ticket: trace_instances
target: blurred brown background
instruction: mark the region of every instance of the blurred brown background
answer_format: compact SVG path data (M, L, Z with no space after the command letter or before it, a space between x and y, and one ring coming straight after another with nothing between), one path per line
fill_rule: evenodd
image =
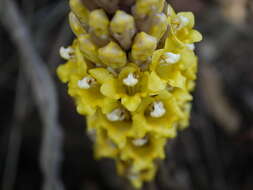
M73 38L67 22L68 6L68 0L0 0L0 113L0 190L32 190L36 189L53 190L104 190L131 189L114 172L113 163L109 160L97 161L93 159L92 150L92 145L85 133L85 119L77 114L71 98L67 96L65 86L61 84L55 75L57 65L63 63L58 54L59 47L69 45ZM168 0L179 11L193 11L196 16L196 27L203 34L204 40L197 46L197 53L199 57L199 74L194 99L191 123L191 127L180 133L176 139L170 143L167 149L167 158L159 171L155 181L145 185L143 189L166 190L253 190L253 18L253 0Z

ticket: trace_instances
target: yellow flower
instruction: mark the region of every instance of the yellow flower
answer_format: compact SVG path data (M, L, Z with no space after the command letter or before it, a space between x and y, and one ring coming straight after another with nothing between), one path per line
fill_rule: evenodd
M97 128L96 130L92 130L95 132L94 138L95 137L94 147L95 153L94 151L95 157L96 158L98 159L103 158L117 158L119 151L116 144L108 137L107 131L102 128ZM88 133L89 135L89 130Z
M81 74L79 75L72 76L68 85L68 91L69 95L70 95L76 99L77 109L78 113L82 114L83 115L90 115L95 113L98 106L99 107L103 107L103 103L104 105L106 100L107 102L107 98L100 93L100 86L93 77L87 74L83 74L82 76Z
M120 152L120 157L117 161L117 169L119 174L127 177L135 187L140 188L142 185L143 181L148 181L154 178L157 168L154 162L160 159L164 159L165 155L164 150L166 139L161 137L159 138L151 134L147 134L144 138L140 139L130 138L127 139L127 143L123 151Z
M113 99L121 99L121 103L125 106L127 110L131 111L135 111L141 102L141 98L147 96L148 92L147 85L147 77L148 73L144 72L144 73L140 72L140 70L136 65L132 64L129 64L123 68L119 74L118 77L114 77L110 72L105 69L101 68L91 69L90 72L92 76L102 83L101 90L101 92L103 95Z
M176 125L179 120L182 116L182 113L180 109L174 96L165 90L163 90L157 96L144 98L141 104L133 117L133 122L135 126L139 126L136 128L142 129L143 133L147 133L148 132L158 136L174 138L176 135Z
M201 41L202 40L202 36L201 35L198 31L193 29L195 22L194 15L190 12L181 12L177 14L176 14L172 7L169 5L168 4L167 13L169 20L169 22L171 27L170 34L174 40L175 40L182 45L186 44L190 44Z
M106 131L108 136L114 144L115 143L119 148L123 148L126 145L127 137L130 132L132 127L131 114L126 111L123 107L119 107L116 103L115 105L111 107L107 113L103 114L101 110L99 110L94 114L93 115L88 117L88 120L89 128L98 129L102 129ZM121 109L122 110L117 110L117 109Z
M150 134L148 134L142 139L128 138L127 143L124 149L125 150L121 152L120 158L121 160L126 161L131 160L131 172L134 173L138 174L142 172L143 171L153 168L154 161L158 159L163 159L165 156L164 147L166 142L166 138L154 136L151 132ZM145 141L145 144L144 142L140 143L139 141Z

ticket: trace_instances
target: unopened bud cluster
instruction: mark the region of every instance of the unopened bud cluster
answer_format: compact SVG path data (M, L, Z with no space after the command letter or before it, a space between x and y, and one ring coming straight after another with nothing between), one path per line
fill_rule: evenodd
M71 11L69 15L69 21L76 38L70 47L60 49L60 55L68 62L59 66L57 72L59 77L63 82L68 84L68 93L75 101L78 113L87 117L87 127L88 133L94 142L95 158L109 157L115 160L118 173L128 178L135 187L141 187L142 183L153 179L157 169L157 161L165 158L165 149L166 142L175 137L178 130L188 126L192 97L190 93L194 89L197 67L197 58L194 52L194 43L203 39L200 33L194 29L194 15L190 12L181 12L176 14L172 7L163 0L135 0L128 12L123 10L107 13L103 7L92 10L88 10L81 0L70 0Z

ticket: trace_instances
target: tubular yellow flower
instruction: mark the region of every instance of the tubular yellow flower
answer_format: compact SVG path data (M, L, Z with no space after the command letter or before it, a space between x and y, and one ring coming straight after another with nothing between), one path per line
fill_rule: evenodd
M165 149L166 142L176 137L177 131L183 129L189 125L192 98L191 91L194 89L197 69L197 57L194 52L196 43L202 39L201 34L193 28L195 24L194 15L189 12L176 13L170 5L165 5L165 0L136 0L134 4L123 10L131 10L133 13L120 10L114 10L118 7L115 1L112 7L98 1L98 7L102 9L88 10L80 0L70 0L71 11L69 15L69 21L76 38L71 46L60 48L60 56L67 61L58 67L57 73L61 81L68 84L68 93L75 101L78 113L87 117L87 132L94 144L94 154L97 159L107 157L115 160L118 174L125 177L136 187L140 188L144 182L152 180L155 176L157 169L157 161L165 158Z

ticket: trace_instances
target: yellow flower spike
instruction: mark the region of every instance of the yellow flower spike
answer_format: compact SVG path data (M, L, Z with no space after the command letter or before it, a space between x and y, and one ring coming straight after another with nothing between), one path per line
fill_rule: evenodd
M131 55L133 59L136 63L141 63L146 61L151 58L152 54L156 48L157 46L157 40L153 36L149 35L144 32L142 32L137 34L134 40L132 47Z
M136 3L135 8L134 6L134 11L133 11L137 18L143 18L153 13L158 13L162 12L163 8L164 8L164 4L165 0L137 0Z
M110 23L110 30L113 36L124 49L129 49L131 45L132 41L132 37L133 37L136 31L134 18L130 15L123 11L119 10L118 10L112 19Z
M120 47L117 43L111 41L111 42L104 47L100 48L98 51L98 55L100 59L104 64L113 68L118 68L123 66L127 63L127 59L126 54Z
M78 36L84 34L86 34L87 33L85 29L83 27L79 20L72 11L71 13L70 11L69 16L69 23L72 30L75 35Z
M95 35L101 39L106 40L108 39L109 35L109 20L104 10L100 9L96 9L91 12L89 16L89 22L90 32L94 32Z
M87 26L88 24L89 15L90 11L85 7L82 1L83 0L69 0L69 4L72 12L76 15L82 24Z
M87 132L94 144L94 156L98 159L105 157L115 159L118 174L127 178L134 187L141 188L144 182L154 179L158 166L158 161L165 158L165 146L167 142L175 138L178 130L186 128L189 124L192 97L191 92L195 86L198 60L195 54L195 43L202 39L201 34L194 29L195 22L193 13L187 12L176 13L170 5L165 5L165 0L137 0L130 4L120 4L121 10L117 10L117 0L111 5L100 4L100 9L90 11L82 4L81 0L70 0L71 10L69 17L71 28L77 37L70 47L61 47L60 52L61 57L67 62L57 68L57 73L60 80L68 85L68 93L74 99L78 113L87 117Z
M163 36L167 30L168 24L168 20L165 14L163 13L159 13L155 14L152 20L151 26L148 31L147 33L154 37L159 41Z

